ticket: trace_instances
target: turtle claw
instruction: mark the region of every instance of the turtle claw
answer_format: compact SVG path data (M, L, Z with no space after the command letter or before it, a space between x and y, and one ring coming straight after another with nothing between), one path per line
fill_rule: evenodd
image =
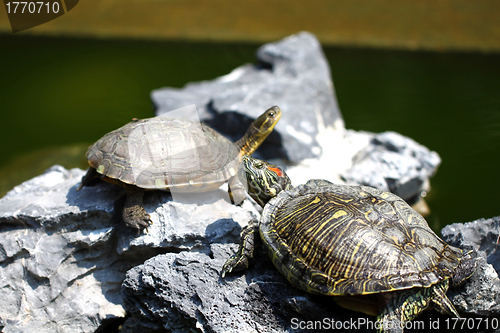
M238 252L229 258L225 263L222 268L221 273L221 278L225 278L226 273L232 273L234 269L235 272L239 271L242 271L248 268L249 264L248 258L240 252Z
M228 192L231 204L238 205L236 206L241 206L246 198L244 190L243 192L239 191L230 191L232 190L228 191Z
M132 188L127 190L126 188L126 199L122 214L123 220L128 227L138 230L139 232L143 229L147 230L149 226L152 222L150 215L146 212L143 206L143 199L144 191Z
M128 227L135 229L139 231L143 229L147 230L149 226L153 223L149 214L147 214L143 207L134 206L129 208L130 209L125 208L123 212L123 220Z
M230 267L233 265L230 265L230 261L232 257L223 265L223 266L220 274L222 278L225 278L226 273L231 273L233 267Z

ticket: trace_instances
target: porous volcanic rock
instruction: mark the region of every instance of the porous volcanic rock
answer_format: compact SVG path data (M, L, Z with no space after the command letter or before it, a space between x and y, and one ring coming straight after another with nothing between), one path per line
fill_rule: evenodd
M153 332L191 332L303 332L322 331L318 329L307 329L308 323L321 322L324 329L347 322L353 332L374 332L371 326L376 318L340 308L330 297L311 295L291 286L285 278L279 274L265 254L261 253L260 260L246 272L231 274L222 279L220 273L223 264L237 249L236 244L211 244L211 253L185 252L159 255L130 270L123 284L123 294L127 311L132 314L134 326L138 331L149 329ZM493 246L498 236L499 217L491 220L452 225L443 230L444 238L456 246L479 249L478 267L475 274L461 286L449 289L450 298L460 312L472 316L476 315L498 317L499 284L498 273L488 261L498 262L497 255L493 252L479 250L482 243ZM441 327L446 327L447 316L441 315L434 311L426 311L416 319L425 325L438 322Z

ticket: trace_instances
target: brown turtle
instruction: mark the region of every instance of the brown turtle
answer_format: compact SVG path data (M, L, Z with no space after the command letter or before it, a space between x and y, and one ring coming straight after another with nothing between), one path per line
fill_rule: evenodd
M100 177L104 180L125 187L126 197L122 216L126 225L139 230L148 226L151 221L143 206L143 195L145 190L168 190L182 192L205 192L219 188L223 183L228 182L231 201L237 203L244 199L244 190L235 174L242 156L252 154L272 131L282 115L279 107L275 106L267 110L251 124L245 135L238 142L233 143L207 125L184 118L173 118L162 116L140 120L135 120L122 127L107 134L89 147L86 155L90 167L77 190L83 189L94 177Z

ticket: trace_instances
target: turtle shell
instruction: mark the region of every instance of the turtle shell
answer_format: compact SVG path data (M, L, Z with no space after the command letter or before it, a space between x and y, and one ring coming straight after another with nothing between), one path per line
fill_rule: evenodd
M305 184L283 192L268 202L263 211L260 228L261 237L266 244L273 262L278 269L292 284L308 292L335 296L352 295L361 295L419 287L428 287L444 279L450 278L463 255L462 251L445 243L430 229L426 221L398 196L369 187L337 185L321 180L310 180Z
M239 152L236 145L208 126L183 118L156 117L131 122L124 126L105 135L88 149L87 158L90 165L109 180L120 183L135 185L141 188L155 190L164 190L174 188L180 192L206 191L216 189L235 174L237 169Z

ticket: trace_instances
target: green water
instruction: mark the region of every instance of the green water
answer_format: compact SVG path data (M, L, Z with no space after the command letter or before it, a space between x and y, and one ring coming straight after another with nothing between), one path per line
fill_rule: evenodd
M59 163L67 167L85 167L84 148L107 132L124 124L134 117L143 118L153 116L149 95L151 90L166 86L181 87L191 81L209 80L227 73L244 63L255 62L255 52L259 44L228 44L79 39L36 37L0 34L1 63L0 108L4 117L0 140L3 149L0 161L0 196L13 186L38 174L52 164ZM432 182L432 190L426 198L433 213L427 220L436 231L446 224L500 215L500 178L497 173L500 162L500 55L390 51L325 47L325 53L331 66L338 100L348 128L377 132L392 130L412 138L440 154L443 162Z

